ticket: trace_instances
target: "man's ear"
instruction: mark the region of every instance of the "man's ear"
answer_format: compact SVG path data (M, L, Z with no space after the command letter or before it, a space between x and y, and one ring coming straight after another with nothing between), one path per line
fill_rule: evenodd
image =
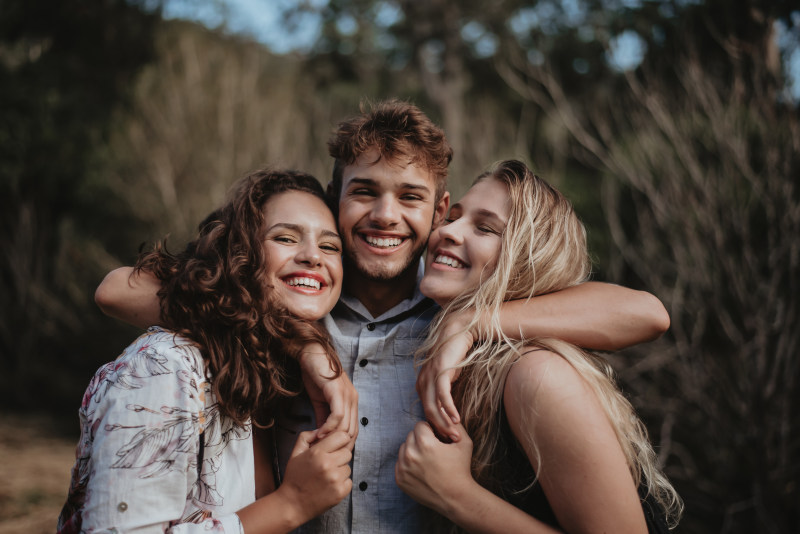
M435 210L432 225L432 229L435 229L443 223L447 215L449 207L450 200L450 196L449 192L445 191L441 199L436 203Z

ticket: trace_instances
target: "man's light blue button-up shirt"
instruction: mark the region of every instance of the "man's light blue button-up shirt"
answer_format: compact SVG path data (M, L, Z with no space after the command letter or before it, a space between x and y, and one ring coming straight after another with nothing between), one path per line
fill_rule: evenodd
M324 320L344 368L359 394L359 433L355 446L352 468L353 488L351 495L329 511L300 528L298 532L334 533L343 532L370 534L379 532L404 533L420 532L422 507L401 491L395 483L394 470L399 448L416 423L425 418L415 390L414 352L426 335L426 329L439 307L420 293L417 286L414 295L378 317L373 317L358 300L344 295L329 316ZM276 426L278 457L283 472L298 432L315 428L311 406L305 398L296 398L289 411L277 419Z

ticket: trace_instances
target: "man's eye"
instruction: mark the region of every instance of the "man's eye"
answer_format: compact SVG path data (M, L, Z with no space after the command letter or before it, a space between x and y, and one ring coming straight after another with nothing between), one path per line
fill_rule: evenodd
M422 200L422 197L418 195L410 194L406 194L408 195L404 195L400 198L403 200L410 201L418 201Z
M359 188L361 189L356 189L351 192L352 195L367 196L372 196L374 195L372 191L368 189L367 189Z

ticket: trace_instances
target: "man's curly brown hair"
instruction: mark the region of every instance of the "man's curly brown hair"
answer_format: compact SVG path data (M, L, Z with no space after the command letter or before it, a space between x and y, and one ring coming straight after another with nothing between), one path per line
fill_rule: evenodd
M327 352L333 377L341 374L341 366L326 330L320 324L295 318L277 301L267 279L266 266L267 258L263 243L266 235L264 206L273 195L290 191L307 192L325 201L323 189L313 176L296 171L259 170L242 179L233 190L230 200L222 207L212 213L200 224L197 237L179 254L168 253L164 240L157 244L153 250L140 255L135 268L154 274L162 283L159 295L164 326L196 343L203 355L212 386L222 412L240 426L255 418L256 414L267 414L268 419L260 424L270 425L276 404L280 399L299 393L301 380L297 358L305 345L314 342L321 344Z
M436 202L445 194L448 169L453 153L443 130L433 123L429 117L415 105L401 100L392 99L372 104L362 103L361 114L340 123L328 143L329 153L335 160L329 195L332 207L337 206L341 192L343 171L346 166L351 165L363 154L373 149L378 151L380 159L391 162L413 163L428 171L436 183Z

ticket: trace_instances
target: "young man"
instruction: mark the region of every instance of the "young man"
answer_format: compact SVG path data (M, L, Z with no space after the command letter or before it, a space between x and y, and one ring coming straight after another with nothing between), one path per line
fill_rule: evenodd
M358 393L359 433L353 456L353 490L350 497L300 529L304 532L419 532L422 528L422 508L395 485L394 468L399 447L416 422L424 418L423 407L416 395L413 356L437 307L419 293L418 282L422 274L420 259L432 228L443 222L450 204L445 181L452 152L441 129L414 105L398 101L386 101L340 124L328 146L335 163L329 191L338 210L339 231L344 243L344 284L342 298L325 321L342 363ZM657 337L669 326L665 310L654 296L608 284L588 283L560 293L508 304L503 317L509 335L560 337L579 345L602 350L616 349ZM98 289L97 300L106 313L143 327L159 316L152 297L140 298L147 290L154 294L158 287L144 280L133 300L127 287L127 270L107 279ZM310 403L298 397L276 423L277 454L282 472L298 432L317 426ZM430 382L425 388L425 412L433 420L440 416L436 403L447 404L443 381L436 396ZM464 340L453 351L465 351Z

